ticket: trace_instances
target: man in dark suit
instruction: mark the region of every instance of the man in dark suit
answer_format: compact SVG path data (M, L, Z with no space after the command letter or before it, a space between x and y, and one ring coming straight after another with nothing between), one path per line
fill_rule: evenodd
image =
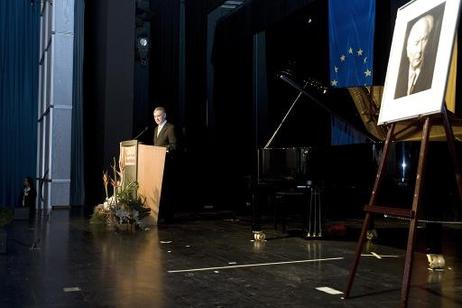
M412 26L407 39L406 46L406 54L403 53L395 93L395 99L423 91L431 88L435 61L435 54L429 54L429 50L435 51L434 46L430 49L427 45L429 42L430 36L434 27L434 16L427 14L416 21Z
M164 107L156 107L153 113L154 120L157 125L154 130L154 135L153 142L155 146L162 146L167 148L167 152L172 152L176 150L177 142L174 125L167 122L167 115Z
M177 149L177 140L174 125L167 122L167 115L164 107L156 107L153 113L154 120L157 125L154 130L153 145L158 146L167 147L167 154L165 164L161 198L159 217L160 222L170 223L173 222L175 201L173 191L174 192L176 168L175 153Z

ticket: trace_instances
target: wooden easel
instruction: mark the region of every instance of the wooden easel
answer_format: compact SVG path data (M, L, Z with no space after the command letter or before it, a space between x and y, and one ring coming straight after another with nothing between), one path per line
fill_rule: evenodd
M373 214L384 214L392 216L410 219L409 233L406 253L404 271L401 290L401 307L407 307L410 282L412 271L413 259L417 221L422 193L424 175L428 149L431 126L442 120L444 127L450 154L453 161L457 187L460 199L462 202L462 181L460 165L456 153L455 140L450 117L445 103L443 105L442 113L435 116L425 116L421 141L416 179L412 204L412 208L408 209L397 208L377 205L377 195L383 179L385 166L388 156L390 143L394 140L395 123L391 124L388 131L372 192L369 203L365 206L364 210L366 214L362 227L349 277L347 286L344 293L346 298L349 297L366 236L367 230Z

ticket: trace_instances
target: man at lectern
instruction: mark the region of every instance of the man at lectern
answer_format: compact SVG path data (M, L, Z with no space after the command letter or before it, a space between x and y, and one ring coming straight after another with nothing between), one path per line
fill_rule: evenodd
M154 120L157 125L154 130L154 135L153 142L155 146L162 146L167 147L167 152L171 152L176 150L177 138L176 139L175 129L174 125L167 122L167 115L164 107L156 107L153 112Z
M176 162L174 159L175 154L173 154L177 148L177 139L174 125L167 122L167 115L164 107L156 107L153 112L154 120L157 125L154 130L153 145L158 146L167 147L167 153L165 165L160 206L159 215L159 221L162 222L169 223L173 222L175 205L174 194Z

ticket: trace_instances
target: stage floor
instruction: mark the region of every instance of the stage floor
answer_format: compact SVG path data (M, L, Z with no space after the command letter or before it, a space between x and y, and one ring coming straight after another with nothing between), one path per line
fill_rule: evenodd
M50 217L38 217L33 225L23 221L15 221L8 229L8 254L0 256L0 307L398 307L405 253L399 246L375 245L362 257L350 300L341 300L342 294L329 294L316 288L328 287L330 291L344 290L356 242L349 240L308 240L298 237L289 237L265 225L267 242L253 242L248 222L231 219L193 219L132 234L125 232L107 232L95 230L83 215L71 214L69 210L54 210ZM409 302L409 307L462 307L462 261L457 244L462 230L453 230L444 245L447 268L444 272L428 271L424 253L416 253ZM394 242L403 242L407 237L395 236Z

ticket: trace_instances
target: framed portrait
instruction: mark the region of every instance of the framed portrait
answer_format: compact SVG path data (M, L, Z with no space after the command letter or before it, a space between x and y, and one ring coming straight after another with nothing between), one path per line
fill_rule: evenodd
M441 112L444 100L455 34L457 29L460 0L414 0L398 9L387 70L382 101L379 116L378 125L400 121Z

